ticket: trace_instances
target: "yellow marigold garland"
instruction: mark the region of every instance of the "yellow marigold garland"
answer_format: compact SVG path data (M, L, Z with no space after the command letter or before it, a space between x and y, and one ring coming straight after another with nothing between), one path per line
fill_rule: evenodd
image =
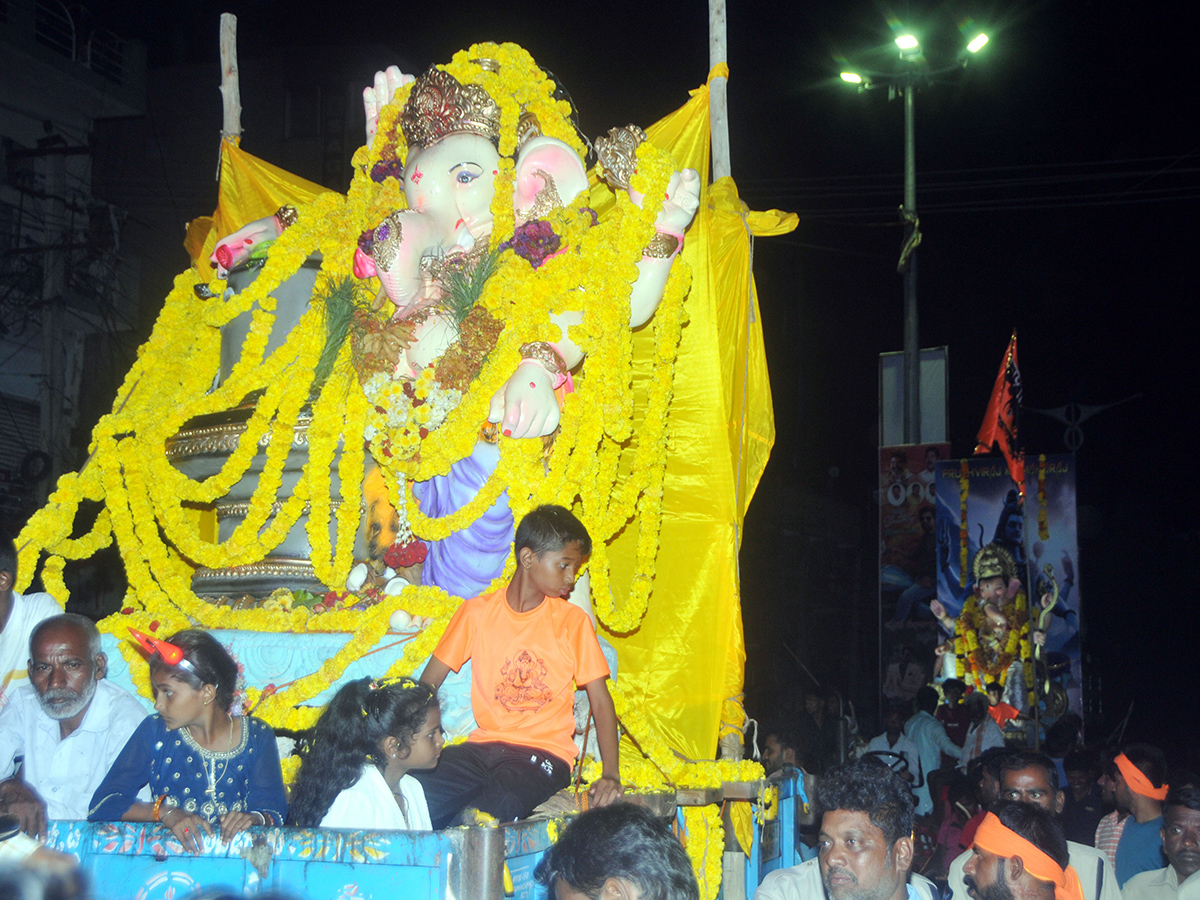
M686 834L685 848L691 861L699 884L701 900L715 900L721 887L724 844L724 832L720 807L714 804L704 806L683 808L683 812Z
M1004 650L1000 653L996 665L990 666L986 663L979 638L979 631L986 623L987 617L977 594L969 596L956 623L955 649L957 677L966 681L980 691L984 690L988 681L996 680L1002 685L1006 684L1009 668L1015 658L1024 659L1025 678L1027 686L1032 685L1031 647L1025 594L1021 590L1012 601L1004 605L1001 611L1010 623L1010 627Z
M347 275L357 235L405 202L395 178L374 184L368 175L387 142L403 157L403 137L394 120L409 90L405 87L380 114L379 138L354 156L359 170L346 197L325 193L299 211L298 221L276 240L257 278L236 296L192 268L177 277L153 332L93 435L92 461L82 472L62 477L49 505L33 516L20 537L22 585L27 587L43 550L49 555L42 578L61 603L67 596L61 574L65 559L85 558L115 540L122 552L130 585L123 614L106 619L101 628L117 637L139 690L149 696L144 660L126 636L128 626L167 633L190 625L263 631L342 631L348 641L316 672L263 701L259 714L279 727L301 727L315 720L316 710L301 705L339 677L348 663L379 642L396 608L435 620L410 641L389 674L410 674L432 649L459 601L434 588L412 588L363 612L346 610L314 615L301 606L246 610L213 606L195 595L189 582L193 563L223 566L262 557L283 539L306 500L311 506L308 534L319 577L339 585L350 567L363 462L362 425L369 411L363 393L342 362L312 402L308 466L282 511L270 516L295 424L308 397L313 366L324 343L323 310L317 300L277 351L264 353L275 320L273 291L319 251L326 277ZM468 525L483 507L483 500L451 517L430 521L399 494L399 484L440 474L471 452L490 400L516 367L521 343L560 338L548 315L575 308L584 314L570 335L589 356L563 406L560 436L544 462L538 441L500 439L501 463L484 499L506 492L517 516L541 501L571 504L598 539L590 567L602 622L616 633L635 629L646 609L657 551L668 404L690 273L677 261L653 323L656 350L649 364L644 428L632 434L632 343L628 327L629 292L674 165L668 155L646 143L639 151L635 185L647 198L641 210L620 192L610 213L593 228L585 197L549 216L567 249L537 270L509 252L479 302L507 324L473 389L413 457L383 469L398 506L402 500L418 533L433 538ZM505 127L500 151L511 156L515 119L523 107L537 113L544 132L583 151L565 103L553 99L553 85L516 44L481 44L457 55L446 68L462 81L482 84L499 102ZM166 459L164 445L190 418L229 409L257 390L262 392L238 445L217 474L198 482L185 476ZM212 546L199 540L191 505L212 503L240 480L265 444L267 461L245 521L233 538ZM760 776L756 763L683 765L632 704L622 701L622 718L660 769L678 785ZM636 518L640 530L632 592L619 608L610 608L605 543ZM506 157L498 174L492 240L496 246L513 236L512 161ZM220 356L221 326L249 313L250 328L232 372L211 391ZM69 537L82 499L105 503L88 535ZM331 472L337 444L341 507L331 514ZM499 73L470 62L482 58L500 61ZM636 783L661 783L663 774L642 773ZM627 774L639 770L640 760L628 754ZM335 541L329 538L331 516L337 523ZM511 575L511 560L497 584ZM211 300L196 293L207 285Z

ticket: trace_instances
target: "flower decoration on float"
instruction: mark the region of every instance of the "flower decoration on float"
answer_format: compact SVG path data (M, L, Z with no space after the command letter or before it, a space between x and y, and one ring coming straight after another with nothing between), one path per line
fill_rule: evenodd
M285 632L344 632L346 643L315 672L277 690L250 690L246 706L278 728L304 728L313 724L319 710L305 705L383 638L397 609L432 621L410 638L388 675L410 674L431 651L461 600L431 586L408 587L398 596L353 597L326 604L275 594L252 610L214 605L195 595L190 581L197 566L226 567L259 561L276 548L308 508L307 535L316 576L328 587L344 586L359 522L359 493L368 452L381 469L393 505L407 524L397 554L467 527L506 489L517 517L540 502L571 506L597 540L589 566L599 619L613 633L633 632L645 614L656 571L671 385L691 274L677 258L652 323L653 347L643 407L634 419L629 295L675 165L668 154L644 140L635 147L631 187L645 198L640 207L623 191L599 220L585 196L517 225L512 202L513 155L519 146L522 117L583 155L586 148L554 83L516 44L478 44L437 68L490 111L502 157L495 182L490 247L497 254L446 355L418 373L395 372L414 322L394 320L394 310L373 279L342 295L360 238L406 204L399 180L409 143L402 119L413 85L404 85L381 111L376 140L355 154L356 173L346 195L327 192L297 209L294 222L270 244L254 282L234 294L223 280L192 267L177 277L154 327L92 439L89 461L80 472L66 475L19 536L22 590L40 567L46 588L65 604L64 564L117 543L130 586L121 611L100 624L112 636L133 627L148 637L189 627ZM418 509L411 488L470 454L488 417L489 402L523 358L523 347L560 339L551 313L581 311L568 336L587 353L572 394L563 394L560 432L548 450L538 440L498 438L501 462L480 496L448 516L432 519ZM256 396L238 444L213 475L191 479L173 465L163 448L191 419L236 408ZM646 778L719 782L747 774L712 763L687 771L633 704L625 703L623 717L655 761ZM266 351L276 320L274 291L319 254L322 275L308 309L276 350ZM200 537L197 508L210 506L246 476L257 455L263 465L242 524L215 543ZM607 543L630 526L637 529L636 563L628 597L618 605L609 586ZM251 324L230 373L220 380L221 328L244 314ZM298 428L305 429L309 459L291 492L284 490L284 468ZM148 675L135 644L119 640L137 688L149 697ZM351 320L341 339L332 338L330 317L337 302L351 304ZM82 503L102 507L89 529L73 538ZM371 355L375 369L365 379L357 364Z

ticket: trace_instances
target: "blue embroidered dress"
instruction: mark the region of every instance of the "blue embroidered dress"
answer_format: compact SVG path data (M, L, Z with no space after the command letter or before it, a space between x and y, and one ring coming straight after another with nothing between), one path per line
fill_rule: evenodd
M214 751L202 748L185 728L168 730L158 714L145 719L130 738L91 799L89 821L118 821L139 799L138 792L148 784L151 798L167 795L165 806L175 805L215 823L221 815L231 811L260 812L270 824L282 824L286 816L287 804L274 732L266 723L254 718L242 718L240 745L227 751Z

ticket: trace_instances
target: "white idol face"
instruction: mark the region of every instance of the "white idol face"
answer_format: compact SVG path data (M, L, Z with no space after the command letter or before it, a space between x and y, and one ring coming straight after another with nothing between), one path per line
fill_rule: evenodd
M409 209L437 219L446 248L456 244L468 250L480 239L490 234L492 223L490 208L494 191L494 180L498 170L499 152L488 139L474 134L458 134L447 137L433 145L411 154L404 171L404 188Z

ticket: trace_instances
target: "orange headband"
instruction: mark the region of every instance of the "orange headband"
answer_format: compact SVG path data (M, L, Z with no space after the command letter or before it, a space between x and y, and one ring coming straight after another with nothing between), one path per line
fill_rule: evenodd
M1020 857L1026 871L1034 878L1055 885L1055 900L1084 900L1082 888L1075 870L1069 865L1064 869L1050 856L1030 842L1002 824L995 814L988 812L975 832L974 845L1003 858Z
M1122 753L1116 756L1114 761L1129 787L1133 792L1148 798L1160 801L1165 800L1168 792L1168 785L1164 783L1160 788L1155 788L1149 779Z

